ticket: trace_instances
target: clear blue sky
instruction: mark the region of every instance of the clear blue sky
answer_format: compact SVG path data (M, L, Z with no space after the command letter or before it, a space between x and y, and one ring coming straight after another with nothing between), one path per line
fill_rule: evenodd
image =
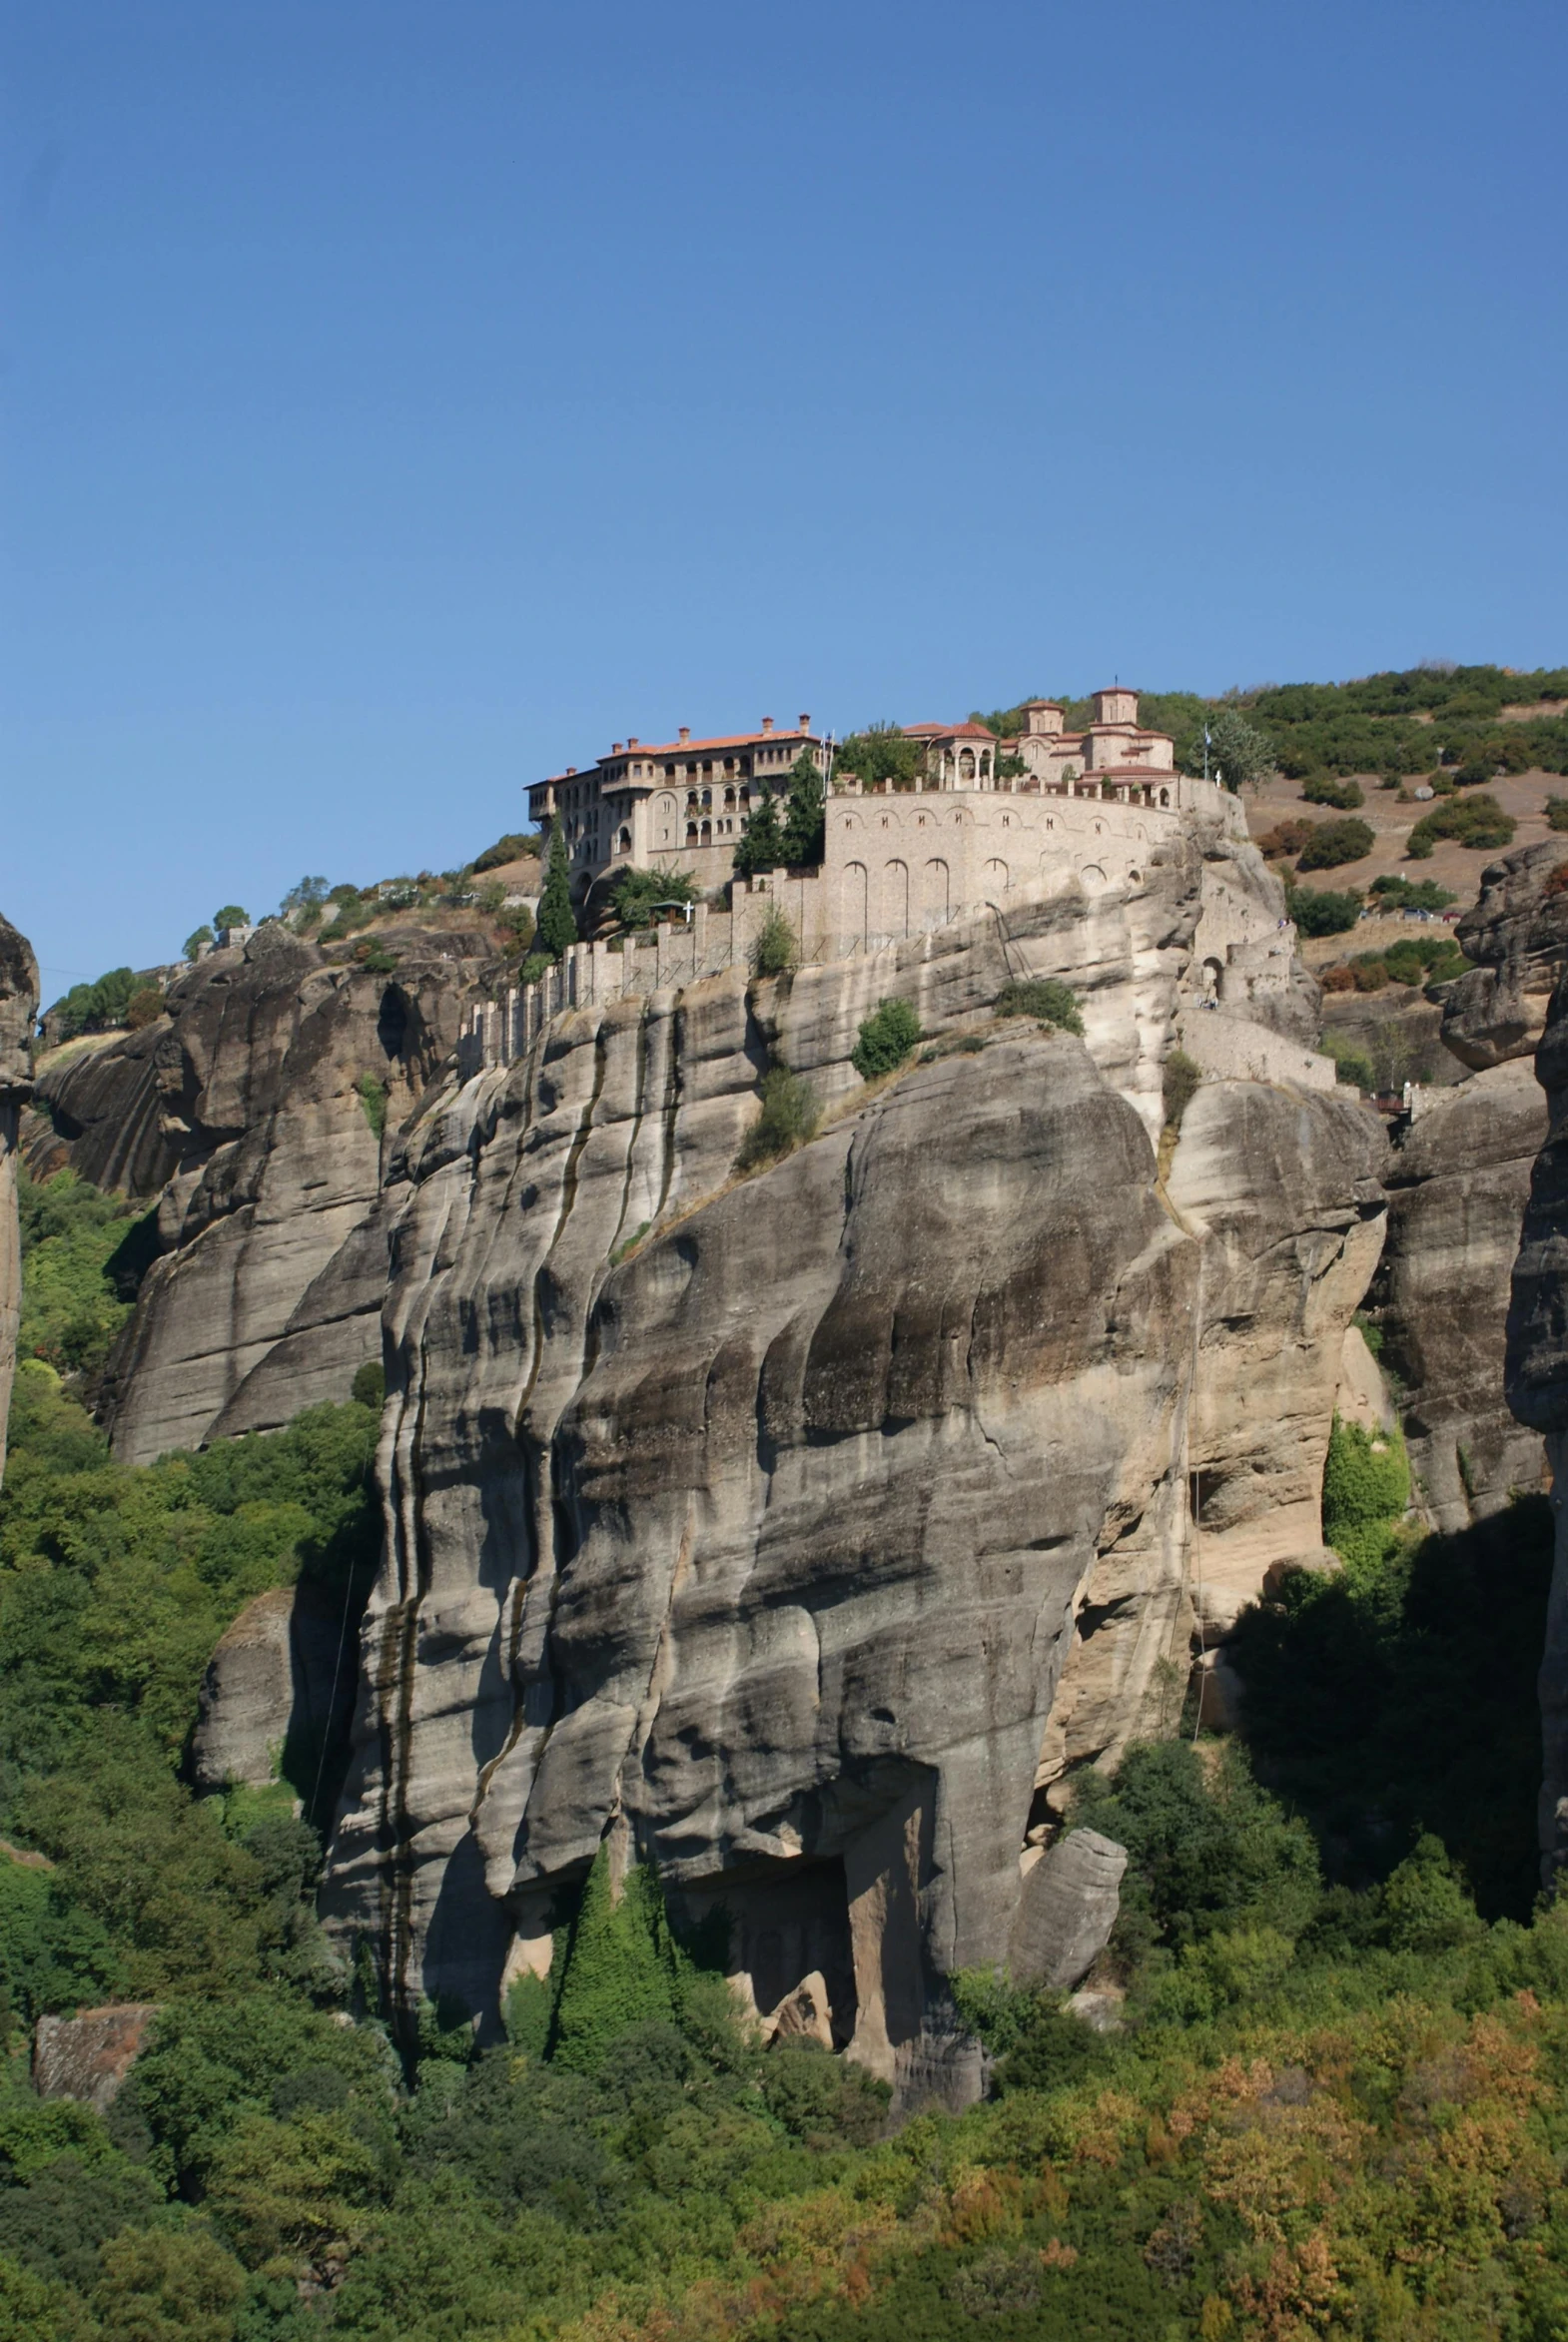
M810 712L822 725L957 715L1034 691L1339 677L1437 655L1528 664L1568 659L1566 11L1559 0L1360 0L1360 5L1117 0L796 0L791 7L608 0L12 0L3 37L3 911L35 937L52 995L76 973L161 960L224 898L262 912L304 871L358 879L457 863L524 818L525 782L624 738Z

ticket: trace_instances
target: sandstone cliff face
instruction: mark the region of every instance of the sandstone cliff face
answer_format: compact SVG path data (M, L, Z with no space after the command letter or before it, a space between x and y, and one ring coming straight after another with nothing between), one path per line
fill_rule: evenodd
M1395 1377L1418 1500L1440 1530L1459 1530L1505 1506L1512 1494L1541 1487L1545 1460L1538 1435L1513 1419L1503 1387L1503 1355L1510 1277L1536 1154L1546 1134L1546 1107L1529 1060L1508 1059L1447 1091L1418 1120L1388 1162L1389 1235L1367 1303L1383 1329L1383 1361Z
M1493 910L1488 957L1506 975L1519 974L1512 993L1501 977L1495 992L1478 1002L1478 1014L1491 1016L1505 1039L1511 1028L1545 1009L1534 1068L1545 1097L1546 1135L1534 1167L1515 1265L1507 1322L1506 1385L1508 1403L1520 1423L1544 1435L1556 1523L1556 1551L1540 1680L1543 1733L1543 1783L1539 1815L1543 1882L1550 1887L1568 1862L1568 893L1545 892L1553 865L1565 857L1555 843L1508 856L1479 907Z
M378 1213L384 1152L455 1044L463 998L479 972L470 936L390 936L400 962L392 976L327 961L320 950L269 924L242 947L213 954L171 989L164 1019L46 1075L39 1096L74 1168L97 1183L157 1197L161 1249L107 1373L101 1401L117 1455L132 1463L230 1431L275 1427L312 1402L345 1398L357 1366L378 1354L387 1251Z
M14 1370L21 1301L21 1276L16 1197L16 1163L20 1113L31 1093L30 1039L37 1010L38 988L37 968L29 944L10 924L0 917L0 1476L4 1468L7 1413Z
M1198 1093L1164 1184L1155 1158L1160 1068L1192 981L1192 940L1217 858L1273 931L1278 917L1253 853L1199 841L1175 852L1132 893L1064 894L855 961L748 988L741 974L556 1020L528 1062L449 1091L413 1124L390 1168L389 1401L381 1454L389 1553L365 1623L357 1759L329 1864L327 1915L379 1947L395 1997L445 1990L489 2016L502 1974L542 1955L553 1911L607 1834L618 1861L647 1856L694 1911L720 1897L735 1918L732 1962L763 2012L809 1986L836 2041L910 2091L951 2063L942 1980L956 1965L1006 1957L1065 1773L1168 1721L1183 1690L1193 1612L1188 1486L1198 1487L1237 1596L1297 1533L1316 1546L1315 1501L1345 1332L1380 1242L1382 1132L1348 1095L1216 1081ZM736 1182L730 1170L771 1051L808 1076L830 1113L819 1137L773 1169ZM860 1019L892 992L914 1001L937 1053L869 1091L848 1064ZM1068 975L1084 997L1088 1044L990 1015L1002 984L1027 974ZM1266 993L1288 1030L1302 1010L1287 966Z
M1444 989L1443 1044L1464 1064L1477 1072L1512 1059L1530 1058L1540 1040L1568 934L1568 894L1548 892L1550 876L1568 857L1568 843L1554 838L1515 851L1483 870L1480 898L1454 932L1476 968Z

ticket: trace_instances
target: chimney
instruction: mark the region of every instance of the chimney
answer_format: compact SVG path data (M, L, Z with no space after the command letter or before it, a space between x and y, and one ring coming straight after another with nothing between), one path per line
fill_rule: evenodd
M619 741L612 743L611 755L620 755L622 744Z
M761 730L763 734L771 734L773 726L773 718L765 715L761 720Z
M809 713L802 713L798 720L798 728L803 733L808 733L810 729L810 718Z
M679 729L679 741L683 744L688 742L690 738L690 728L682 725Z
M635 750L638 745L638 740L637 736L628 736L627 745L628 749Z
M568 766L565 773L565 777L573 777L576 773L577 768Z

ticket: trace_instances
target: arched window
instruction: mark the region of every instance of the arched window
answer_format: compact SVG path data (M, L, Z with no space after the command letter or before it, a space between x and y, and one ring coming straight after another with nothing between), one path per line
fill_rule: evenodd
M622 852L629 852L631 848L631 833L628 827L622 826L618 834L618 849Z
M697 810L698 804L697 792L693 789L687 791L686 802L688 812Z
M959 778L971 780L975 777L976 767L974 752L967 748L960 753L959 762Z
M1170 793L1169 788L1162 787L1159 802L1162 807L1168 808L1170 803Z
M736 803L736 792L732 785L725 788L723 802L726 809L732 809Z
M698 828L695 821L688 820L686 827L686 843L695 844L698 840Z
M700 824L700 839L703 844L711 843L712 825L709 820L705 819Z
M712 789L705 787L701 793L701 804L704 810L710 809L712 804Z

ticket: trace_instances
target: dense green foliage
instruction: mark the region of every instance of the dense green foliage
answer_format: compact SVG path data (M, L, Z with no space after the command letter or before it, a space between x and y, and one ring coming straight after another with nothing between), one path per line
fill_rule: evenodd
M1369 891L1379 902L1380 907L1390 910L1411 910L1439 912L1452 906L1458 897L1432 880L1411 881L1396 873L1385 873L1372 880Z
M737 840L733 854L733 872L736 878L750 878L783 867L786 862L785 838L774 795L764 784L749 816L744 833Z
M1363 858L1375 845L1375 834L1369 824L1357 818L1347 817L1341 820L1319 823L1300 852L1296 864L1299 873L1337 867Z
M784 1066L776 1064L763 1076L760 1086L761 1109L758 1120L747 1133L736 1159L736 1171L748 1171L780 1159L815 1135L820 1111L810 1084Z
M556 961L578 940L576 921L570 898L568 854L561 825L557 817L551 829L544 881L539 903L535 933L540 950Z
M1287 911L1303 937L1315 937L1345 932L1354 927L1360 916L1361 898L1350 890L1337 891L1287 887Z
M1359 784L1353 781L1338 781L1328 773L1308 775L1301 789L1302 800L1343 812L1353 812L1364 803L1364 794Z
M925 769L926 753L924 741L909 738L897 723L882 720L845 735L837 745L834 762L835 776L856 774L867 789L889 780L896 790L910 790Z
M893 1071L904 1062L922 1037L917 1014L908 1003L896 998L888 998L883 1001L872 1017L861 1022L852 1062L862 1078L868 1081Z
M18 1196L22 1240L27 1263L18 1353L45 1359L61 1372L100 1370L116 1334L128 1315L140 1280L156 1251L156 1208L141 1213L121 1195L102 1192L67 1170L35 1182L19 1166Z
M1375 992L1390 982L1413 988L1436 982L1445 982L1465 972L1469 964L1449 931L1406 936L1379 950L1356 955L1349 964L1356 991Z
M1234 793L1261 784L1275 767L1275 752L1270 736L1236 706L1225 704L1213 710L1207 722L1208 771Z
M628 866L617 874L608 892L620 927L629 930L646 930L670 910L696 901L699 891L696 880L686 871L643 870Z
M1489 793L1484 792L1463 798L1454 798L1437 805L1413 825L1405 848L1410 859L1429 858L1437 842L1448 839L1477 850L1491 850L1511 844L1517 825Z
M93 983L77 983L47 1011L52 1036L62 1043L85 1033L112 1030L124 1025L131 1000L138 989L138 978L128 966L108 971Z
M1400 1431L1374 1432L1334 1415L1322 1483L1321 1516L1324 1543L1339 1553L1351 1571L1380 1564L1410 1497L1410 1474Z
M995 1005L997 1018L1026 1017L1045 1025L1082 1037L1084 1032L1083 1018L1077 999L1070 986L1058 979L1013 980L1002 988Z
M796 759L788 775L783 828L783 861L790 867L818 865L823 859L825 840L825 794L822 775L810 751L803 751Z

